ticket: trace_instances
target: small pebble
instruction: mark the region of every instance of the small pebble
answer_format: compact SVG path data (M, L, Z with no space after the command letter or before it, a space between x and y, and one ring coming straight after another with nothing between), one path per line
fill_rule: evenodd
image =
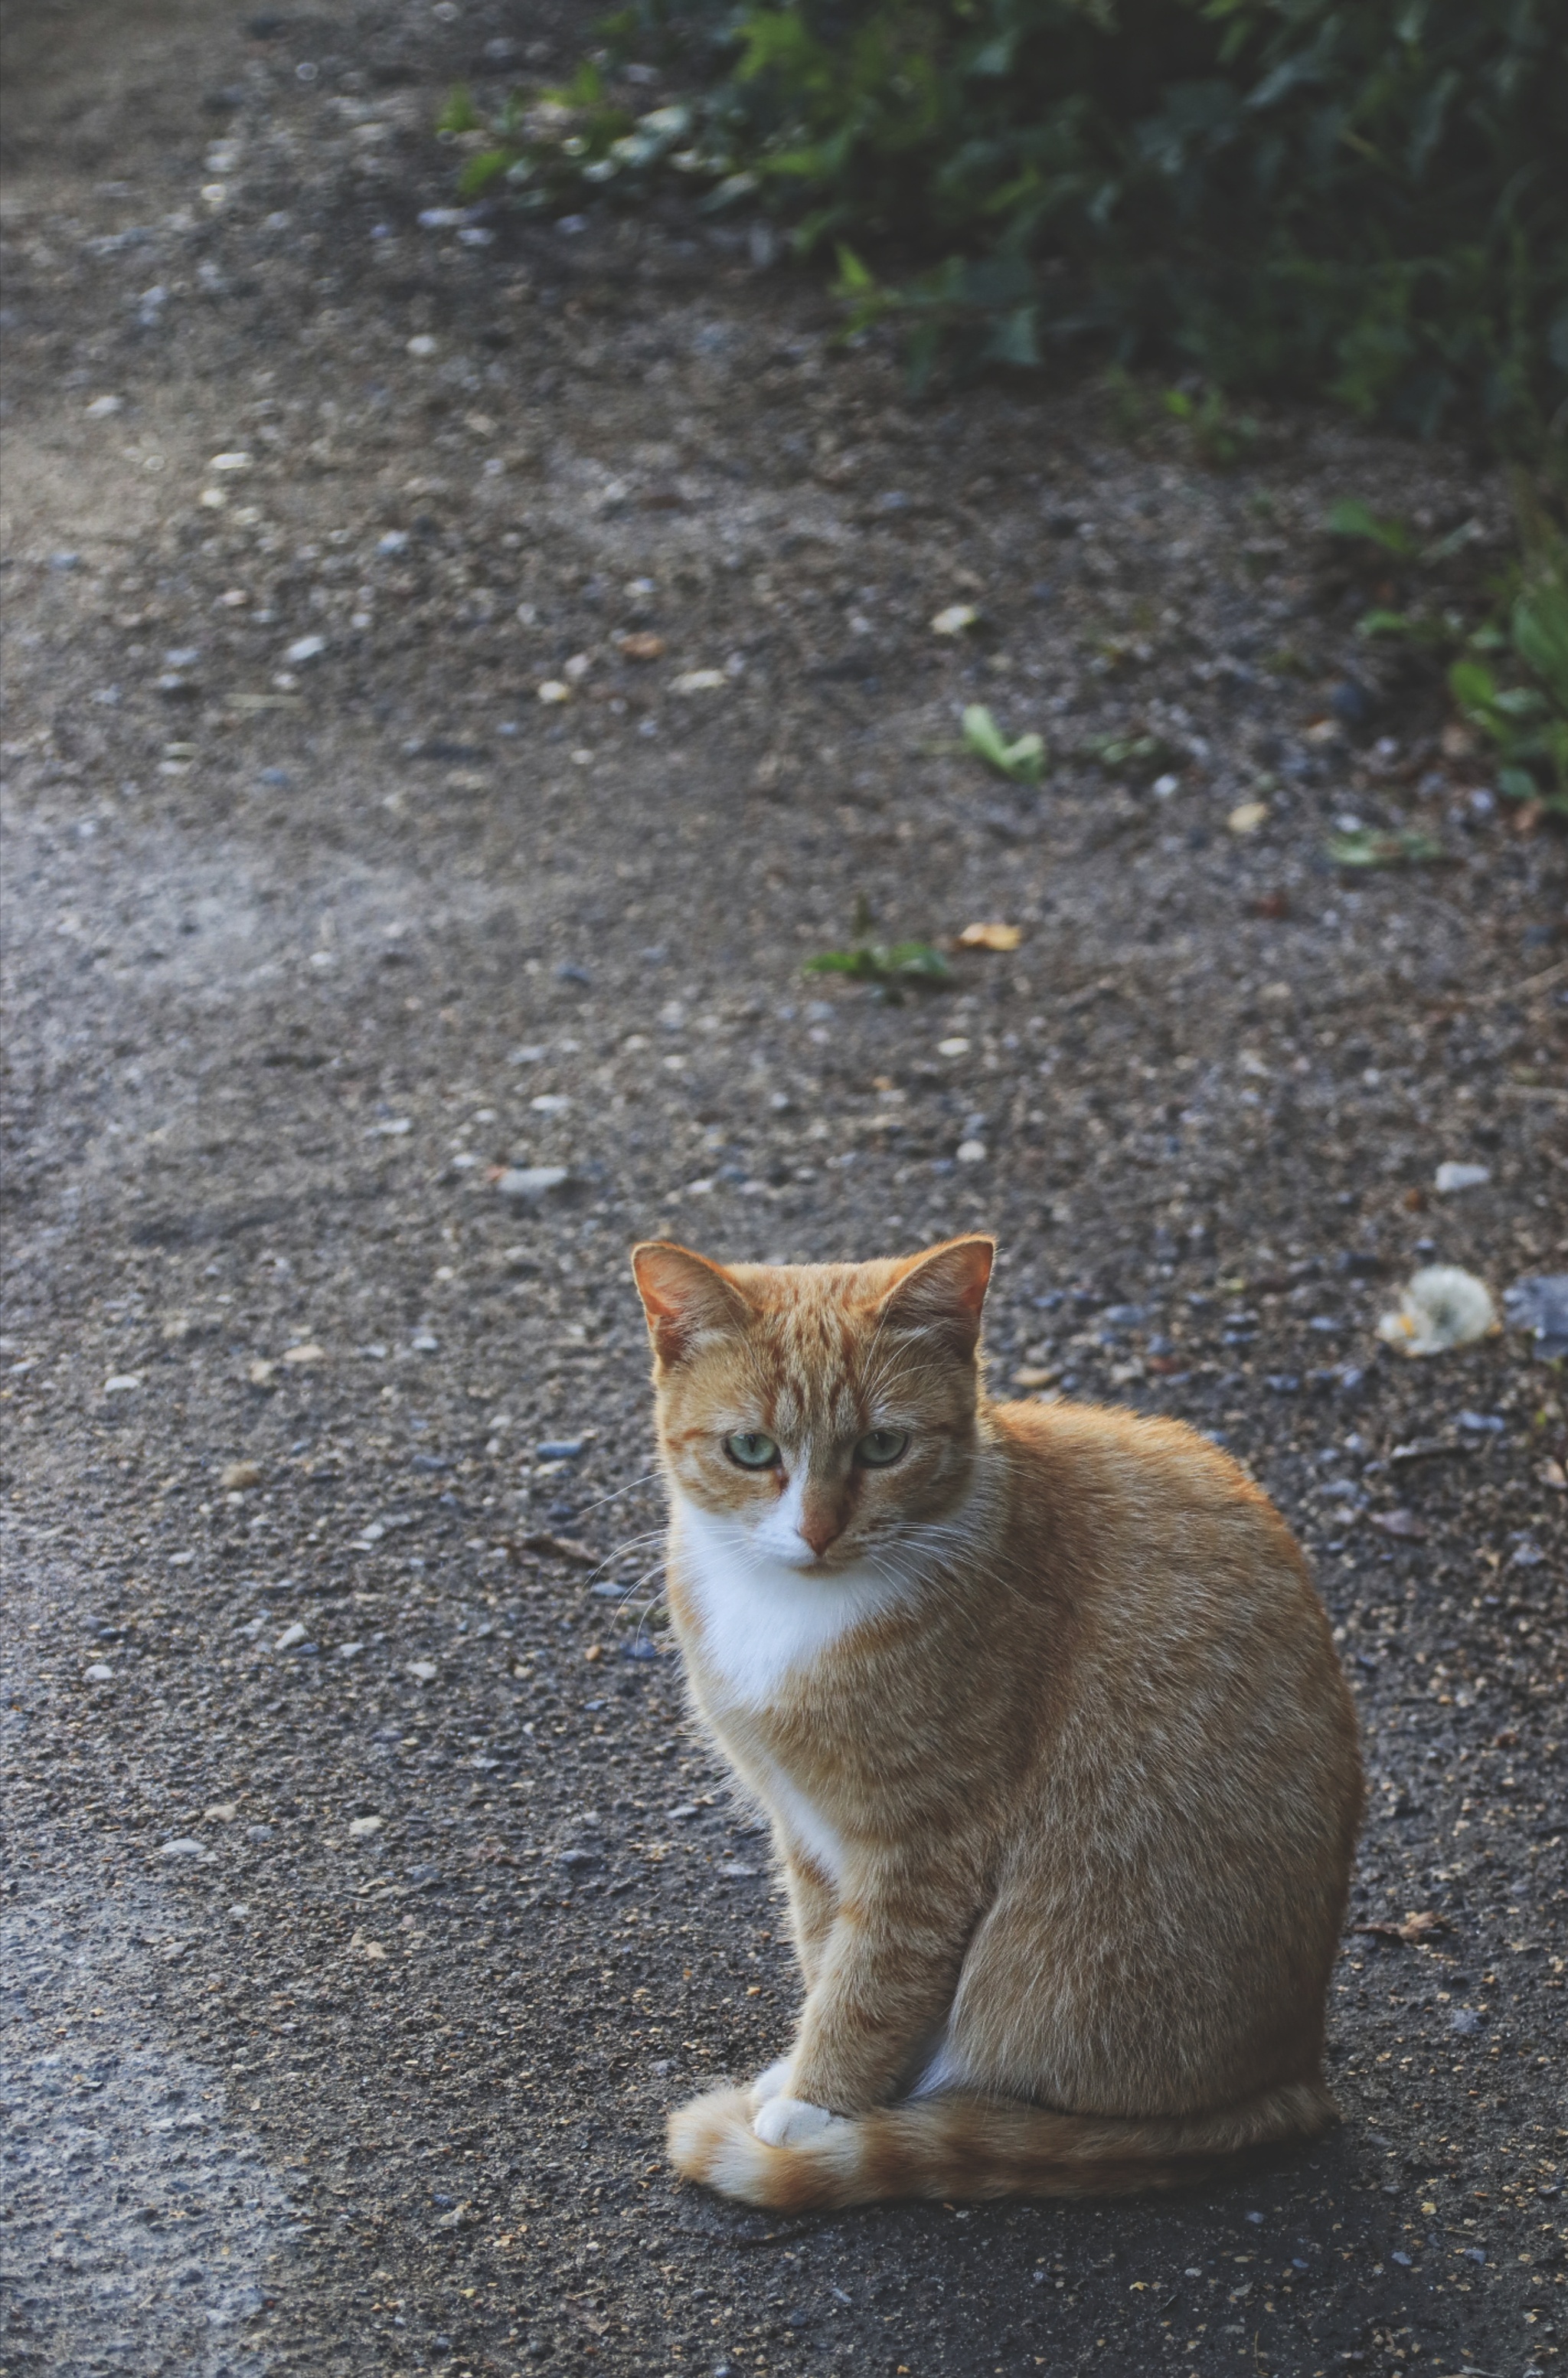
M496 1186L502 1196L526 1204L537 1204L567 1183L570 1176L568 1168L556 1166L509 1169L498 1177Z
M264 1474L259 1465L252 1461L241 1460L227 1464L221 1473L220 1483L222 1490L230 1492L242 1492L257 1487L263 1483Z
M307 1629L301 1622L295 1621L289 1624L277 1639L275 1648L281 1651L289 1650L306 1640Z
M534 1447L535 1459L542 1461L571 1461L580 1458L586 1448L586 1440L582 1438L540 1441Z
M1568 1273L1526 1277L1514 1283L1504 1293L1503 1303L1512 1327L1529 1331L1534 1336L1537 1358L1549 1361L1568 1353Z
M352 1839L365 1839L372 1836L383 1829L385 1820L377 1815L369 1815L352 1820L347 1829Z
M1487 1184L1492 1179L1490 1168L1484 1165L1446 1160L1439 1165L1434 1175L1433 1186L1438 1195L1446 1195Z
M206 1845L201 1841L183 1836L162 1844L160 1856L165 1858L189 1858L201 1857L207 1855Z
M88 1666L84 1671L84 1680L96 1683L106 1683L114 1680L114 1672L107 1663L96 1663Z

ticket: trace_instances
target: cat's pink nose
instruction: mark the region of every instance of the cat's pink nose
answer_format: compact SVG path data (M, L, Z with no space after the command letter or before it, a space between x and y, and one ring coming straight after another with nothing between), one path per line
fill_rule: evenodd
M829 1506L808 1507L803 1510L799 1525L800 1535L816 1557L820 1558L843 1531L844 1524L842 1517Z

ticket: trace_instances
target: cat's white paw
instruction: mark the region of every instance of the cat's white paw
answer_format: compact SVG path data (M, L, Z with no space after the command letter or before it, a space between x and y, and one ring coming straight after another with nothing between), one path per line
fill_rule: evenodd
M767 2099L756 2115L752 2126L755 2136L771 2146L799 2145L820 2136L839 2119L823 2108L779 2093Z
M753 2114L763 2105L784 2091L790 2070L790 2059L786 2057L778 2060L763 2070L750 2084L749 2096Z

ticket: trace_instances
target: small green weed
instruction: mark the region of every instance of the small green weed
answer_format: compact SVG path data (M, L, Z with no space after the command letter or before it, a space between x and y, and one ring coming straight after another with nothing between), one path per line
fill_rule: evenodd
M847 950L824 952L806 961L807 973L833 973L876 985L889 999L896 999L904 990L942 988L952 982L952 968L942 954L928 943L913 940L892 944L860 943Z
M914 939L888 944L868 939L872 921L871 911L863 894L856 898L852 922L855 942L849 949L821 953L804 962L807 974L836 974L873 985L880 998L896 1004L909 989L940 989L951 984L953 973L945 956L930 943Z
M1340 868L1354 870L1378 870L1444 861L1449 856L1442 843L1429 833L1412 827L1390 831L1370 828L1361 828L1332 835L1326 847L1329 859Z
M1167 414L1189 427L1193 448L1201 460L1216 469L1231 468L1255 452L1262 435L1262 426L1253 414L1235 412L1219 388L1210 385L1198 397L1180 388L1168 389L1163 400Z
M1336 500L1330 510L1325 525L1329 534L1336 537L1369 541L1401 559L1413 558L1419 550L1419 539L1409 524L1396 517L1378 517L1366 503L1357 498Z
M1028 732L1009 744L987 706L973 703L964 709L962 721L964 744L1006 778L1036 786L1044 776L1047 756L1045 743L1038 733Z
M1146 734L1129 736L1110 736L1091 738L1078 747L1079 757L1094 761L1110 771L1134 771L1152 777L1181 759L1176 748L1158 736Z
M1568 540L1521 489L1522 558L1513 578L1505 628L1493 624L1485 639L1474 637L1465 656L1455 661L1448 672L1449 691L1465 718L1491 742L1499 753L1498 788L1510 799L1538 805L1551 815L1568 817ZM1505 681L1499 671L1511 659L1514 682Z

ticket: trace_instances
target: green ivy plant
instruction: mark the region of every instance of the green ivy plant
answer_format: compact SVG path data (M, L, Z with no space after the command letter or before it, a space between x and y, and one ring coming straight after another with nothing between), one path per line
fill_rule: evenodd
M1464 418L1505 450L1538 447L1568 391L1568 64L1562 0L691 0L682 14L648 0L608 23L611 59L657 54L682 95L639 115L597 65L561 90L515 102L462 173L467 195L505 185L524 203L551 204L585 185L636 198L661 176L681 177L709 207L764 210L784 221L799 253L831 252L850 327L898 320L917 384L938 368L1029 367L1091 340L1120 362L1173 365L1206 391L1334 394L1357 411L1427 432ZM1176 399L1200 438L1231 450L1249 434L1211 393Z

